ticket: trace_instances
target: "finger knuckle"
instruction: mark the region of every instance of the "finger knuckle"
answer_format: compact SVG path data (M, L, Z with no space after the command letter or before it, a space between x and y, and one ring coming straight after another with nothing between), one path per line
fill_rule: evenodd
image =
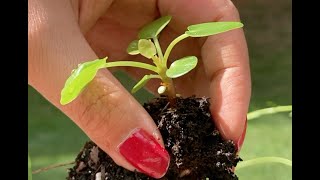
M118 100L123 96L123 92L119 88L115 87L103 88L99 87L95 87L95 85L91 85L88 89L84 91L81 97L81 110L77 111L78 116L77 121L81 128L84 129L88 136L96 141L103 142L105 147L106 148L110 147L111 143L108 139L111 134L116 122L114 118L119 116L120 112L119 112L121 100Z
M239 18L239 14L237 9L235 5L233 4L231 0L226 0L222 1L222 2L220 6L220 8L218 8L218 13L217 20L222 20L223 18L223 20L227 18L229 20L234 20Z

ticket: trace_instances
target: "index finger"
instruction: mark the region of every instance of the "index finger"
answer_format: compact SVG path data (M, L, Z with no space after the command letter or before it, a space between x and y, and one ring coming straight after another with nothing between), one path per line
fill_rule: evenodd
M201 54L204 65L206 77L210 82L210 96L212 100L211 109L212 114L218 128L224 137L232 140L237 143L243 136L246 125L246 116L249 104L251 92L251 82L249 60L247 46L243 30L238 29L221 34L208 37L204 42L202 47ZM177 32L183 32L188 25L213 21L240 21L239 15L237 9L230 0L203 0L199 1L195 0L188 1L188 4L181 0L175 1L160 1L162 9L160 9L161 13L172 15L175 26Z

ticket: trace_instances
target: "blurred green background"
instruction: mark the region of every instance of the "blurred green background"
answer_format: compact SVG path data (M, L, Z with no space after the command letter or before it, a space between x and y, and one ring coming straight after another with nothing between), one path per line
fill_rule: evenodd
M278 105L292 105L292 76L291 72L292 56L292 29L291 1L287 0L277 1L271 0L267 1L263 0L252 1L246 0L244 1L234 1L240 13L249 47L252 78L252 95L250 107L250 111ZM53 164L73 161L85 142L88 138L76 125L57 109L49 103L30 86L28 92L28 149L32 162L32 166L33 170ZM248 123L247 135L240 155L245 160L263 156L277 156L292 159L292 118L288 116L288 113L278 113L276 114L263 116ZM279 164L268 164L248 167L238 170L237 174L241 180L249 180L253 179L266 180L287 180L292 179L292 169L286 166ZM38 174L33 175L33 180L64 180L67 174L66 167L62 167ZM133 81L129 79L123 73L116 73L116 75L125 86L129 88L133 86ZM145 91L140 91L135 96L142 103L153 97Z

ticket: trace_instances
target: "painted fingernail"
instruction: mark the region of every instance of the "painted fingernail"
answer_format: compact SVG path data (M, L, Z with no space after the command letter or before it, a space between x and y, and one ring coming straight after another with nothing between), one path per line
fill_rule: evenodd
M246 119L245 126L244 130L241 135L239 139L239 141L238 139L236 146L237 144L237 151L239 152L240 151L244 141L246 133L247 125L247 117Z
M165 175L169 165L170 159L168 152L162 147L158 143L155 138L142 129L136 129L119 147L120 154L125 157L125 159L141 172L155 178L160 178Z

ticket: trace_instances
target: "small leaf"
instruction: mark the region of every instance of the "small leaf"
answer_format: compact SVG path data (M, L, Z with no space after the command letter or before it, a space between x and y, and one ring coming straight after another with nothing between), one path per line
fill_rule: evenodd
M127 49L127 53L131 55L135 55L139 54L138 45L138 40L135 40L133 41L129 44Z
M67 80L64 87L61 92L61 96L60 103L63 105L67 104L74 100L82 91L85 87L95 76L98 70L105 67L107 57L103 59L99 59L83 63L84 64L79 64L77 69L73 70L71 75Z
M149 74L151 75L146 75L132 88L131 93L135 93L136 92L144 86L145 86L145 85L150 79L155 78L160 78L160 77L159 75L155 75Z
M159 33L163 30L170 21L171 20L171 16L164 16L146 25L140 30L138 35L139 37L139 39L149 39L157 37Z
M28 180L32 180L32 172L31 159L28 153Z
M138 50L140 53L142 55L149 59L153 57L156 53L156 49L155 46L151 40L141 39L140 39L138 43Z
M201 37L213 35L228 31L239 28L243 27L243 24L239 22L211 22L207 23L204 23L200 24L192 25L187 28L189 30L184 33L192 37Z
M170 68L166 71L166 75L170 78L176 78L181 76L187 73L196 67L197 63L198 62L197 57L193 56L189 56L175 61L171 64Z

